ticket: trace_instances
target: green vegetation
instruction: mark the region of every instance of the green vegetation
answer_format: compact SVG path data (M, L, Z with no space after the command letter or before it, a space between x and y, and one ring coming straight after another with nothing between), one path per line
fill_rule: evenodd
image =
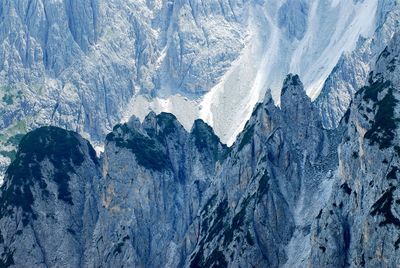
M8 168L6 172L8 182L2 186L2 195L0 198L0 211L1 215L9 215L13 213L13 208L19 208L23 211L22 220L24 225L28 224L29 220L37 218L33 211L32 207L34 200L31 188L36 182L40 186L43 196L48 196L47 184L44 180L41 171L40 164L46 157L55 168L54 181L58 186L58 198L70 204L73 204L71 194L69 190L69 182L70 178L68 174L74 172L72 165L81 165L84 160L84 156L80 149L80 143L75 133L54 127L41 127L25 135L22 139L15 159Z
M363 87L360 91L360 93L363 93L363 99L367 101L370 100L374 102L377 102L378 100L378 94L384 90L385 89L389 88L391 85L390 81L387 81L383 82L382 79L378 79L377 81L370 81L370 85L368 86Z
M164 137L168 136L170 134L175 132L177 128L176 124L177 120L175 116L172 114L163 112L156 116L157 122L160 125L161 129L160 134Z
M5 143L6 146L11 145L17 147L24 136L24 134L16 134L8 138L6 142Z
M396 180L397 178L397 172L399 171L398 167L394 167L396 166L392 167L391 171L388 173L386 177L388 178L386 179L391 179Z
M378 61L381 57L386 58L390 55L390 53L388 50L388 47L386 46L384 50L382 52L378 57Z
M117 255L122 253L122 248L124 244L124 242L119 242L116 246L113 252L114 255Z
M228 208L228 203L226 199L225 199L219 203L215 211L214 212L215 216L211 226L208 229L206 238L205 242L210 242L214 238L215 238L217 234L221 232L224 226L225 220L224 221L226 214L227 216ZM209 222L211 222L209 218L205 220L209 220Z
M225 218L228 212L228 204L227 199L223 199L225 200L220 201L215 209L211 215L206 215L203 220L201 226L201 233L205 235L199 243L199 249L191 258L191 262L190 267L220 267L220 265L225 265L221 267L226 267L226 262L224 255L220 255L218 250L214 249L213 253L206 259L204 259L204 251L205 243L212 241L217 235L221 232L225 225ZM202 211L209 211L209 206L215 203L216 196L212 196L207 202Z
M346 124L350 121L349 120L351 112L351 109L347 109L346 113L344 115L342 121L343 119ZM351 104L348 106L351 107Z
M231 224L225 229L224 234L224 244L225 246L229 244L233 241L233 237L235 233L235 232L244 231L242 228L245 223L245 219L248 206L253 197L253 195L247 197L243 200L241 204L240 211L236 213L232 220Z
M352 193L352 189L348 186L347 182L343 183L340 187L346 194L350 195Z
M391 209L393 202L393 192L397 189L393 186L384 193L375 203L372 207L372 210L371 215L376 216L376 215L380 215L384 217L384 221L380 222L379 226L383 226L388 224L392 224L398 227L400 227L400 219L396 218L393 214L391 210Z
M258 111L263 105L263 103L258 103L254 109L252 113L251 117L255 116L258 112Z
M6 248L5 246L4 251L1 255L0 264L0 268L6 268L16 264L14 263L13 253L7 246Z
M126 236L118 243L117 244L113 252L114 255L117 255L122 253L122 247L124 246L125 242L129 240L130 238L128 234L127 236Z
M377 110L374 121L371 128L365 135L366 138L370 140L371 145L378 143L380 149L385 149L390 147L395 136L398 119L394 117L394 109L398 101L394 98L393 94L393 90L391 87L388 92L384 98L376 104Z
M398 157L400 157L400 146L395 145L394 148L395 151Z
M63 200L71 205L73 205L72 197L71 193L69 189L69 178L70 180L68 173L61 172L57 172L54 176L54 180L57 184L58 188L58 199Z
M249 230L248 230L246 234L246 239L247 243L251 246L254 246L255 242L254 243L254 239L251 234Z
M394 244L396 250L400 249L399 248L400 242L400 236L398 236L398 237Z
M2 101L8 105L12 105L14 103L13 98L14 97L10 94L5 94L4 96L3 94Z
M80 165L84 160L84 156L80 149L80 143L77 137L77 134L60 128L49 126L51 127L41 127L25 135L21 140L18 155L24 154L36 157L38 162L42 161L47 156L57 169L65 168L68 171L73 171L69 163L63 163L72 160L74 165Z
M204 267L223 268L227 267L227 265L228 265L224 255L222 252L216 249L214 249L210 256L207 259L204 265Z
M393 58L389 63L388 67L387 65L387 70L390 72L394 72L396 68L396 60L397 62L396 58Z
M22 98L22 92L23 91L19 90L16 92L15 92L16 90L8 86L6 87L0 87L0 91L3 92L2 100L5 104L9 105L13 105L14 103L14 99L16 98L21 100Z
M74 236L76 235L76 232L71 228L67 228L67 232Z
M99 165L99 162L97 158L96 152L92 146L89 141L86 141L87 143L89 154L89 155L93 162L94 163L97 165Z
M268 192L269 186L269 177L267 171L265 171L263 175L260 179L259 181L259 185L257 193L258 197L258 200L261 200L262 196L263 196Z
M200 119L197 119L194 123L193 128L191 134L194 138L195 145L201 154L202 153L207 152L206 155L213 155L214 161L221 160L225 159L229 152L229 150L227 146L221 143L219 138L215 134L213 130L210 126Z
M210 198L209 198L204 206L203 205L202 213L208 214L210 210L215 204L217 196L217 194L212 195Z
M164 146L155 138L151 138L133 129L129 129L126 124L119 125L115 126L113 132L107 135L106 140L110 142L115 142L117 147L125 148L129 149L135 154L138 164L146 168L151 169L156 171L160 171L172 168Z
M392 85L390 81L383 81L382 77L374 81L370 78L370 85L365 87L360 90L357 94L363 94L363 99L366 101L372 101L375 112L375 116L370 130L369 129L365 135L365 138L370 140L370 145L378 144L380 149L385 149L390 147L395 136L396 127L399 120L394 116L394 109L398 101L394 98ZM377 96L385 90L387 90L386 95L379 101Z
M288 85L297 86L301 85L301 83L300 79L298 75L291 75L291 74L286 76L284 83L285 86L283 87L281 92L281 96L285 95L288 88L287 84Z
M0 156L1 155L10 159L12 160L10 161L14 161L16 157L16 151L14 150L9 151L1 150L0 152Z
M206 260L204 260L203 253L204 253L202 249L198 251L196 255L192 256L192 259L190 264L190 268L206 268L210 267L217 268L226 268L228 265L225 256L220 250L216 249L213 250L213 251Z
M14 145L18 145L20 141L26 132L26 122L23 120L19 121L18 121L12 125L5 129L4 129L0 135L0 144L2 143L7 146L8 145L13 145L10 143L18 143ZM19 139L19 141L13 140L14 136Z

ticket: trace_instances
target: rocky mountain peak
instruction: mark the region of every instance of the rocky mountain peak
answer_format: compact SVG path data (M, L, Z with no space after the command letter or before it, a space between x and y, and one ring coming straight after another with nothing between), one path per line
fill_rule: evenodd
M399 264L400 229L400 164L399 129L400 121L399 36L387 42L398 25L395 0L313 1L297 0L267 1L148 1L120 0L6 1L0 7L0 66L0 108L4 109L2 126L8 132L0 136L0 143L21 142L0 189L0 267L204 267L395 267ZM15 135L36 126L50 123L85 132L94 141L103 141L102 136L106 132L104 152L99 160L90 144L77 133L53 127L43 127L30 132L21 139ZM351 102L349 114L338 129L324 130L321 120L334 124ZM221 142L234 129L239 132L248 115L249 120L230 148ZM305 92L315 97L325 82L324 98L314 104ZM251 110L257 99L270 86L264 100ZM280 90L281 76L289 72L299 73L287 75ZM280 96L280 107L275 105L272 97ZM332 105L326 119L319 115ZM361 84L365 86L353 97L353 93ZM158 113L165 108L176 113ZM192 120L200 114L204 120ZM129 116L139 113L141 118Z
M213 129L206 123L203 120L199 119L194 121L194 123L190 133L191 138L194 140L194 143L199 152L204 153L209 156L211 155L215 162L219 160L222 161L223 159L229 151L228 147L224 144L222 144L218 136L215 134Z
M145 118L142 125L145 130L149 132L155 131L157 133L162 132L168 134L168 132L172 132L176 130L174 128L183 130L183 127L177 119L173 114L169 113L161 112L163 113L157 114L152 111Z
M310 107L311 101L310 99L307 95L304 89L303 83L301 81L298 75L289 74L285 79L283 83L283 85L281 93L281 107L282 109L286 109L294 106L294 105L298 106L299 105L304 105L308 104Z
M293 137L293 142L304 142L312 136L315 136L321 127L321 121L319 117L318 110L312 102L304 90L303 85L298 75L289 74L284 81L281 96L280 112L281 120Z
M96 192L99 175L99 164L94 150L88 142L75 133L54 127L43 127L30 132L22 139L15 159L6 171L5 184L1 187L0 200L0 223L1 257L0 264L7 266L11 265L24 266L28 263L35 266L70 265L76 266L80 265L88 241L89 231L93 229L97 216L97 196ZM68 260L60 260L60 256L66 256L71 254Z

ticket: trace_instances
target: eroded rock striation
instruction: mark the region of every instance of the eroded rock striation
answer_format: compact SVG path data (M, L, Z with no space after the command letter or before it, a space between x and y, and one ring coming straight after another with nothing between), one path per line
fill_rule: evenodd
M398 138L400 80L399 71L400 37L396 34L390 43L377 58L374 71L369 74L369 83L358 91L348 111L335 129L325 130L319 108L307 95L298 75L289 74L283 83L280 107L275 106L270 93L255 108L243 131L231 147L224 145L215 134L212 128L201 120L196 121L188 132L171 113L150 113L142 122L133 116L127 123L116 125L106 138L104 152L99 159L90 144L76 133L53 127L42 127L22 137L15 159L7 170L5 182L0 191L0 261L5 266L28 267L32 265L39 267L250 267L394 267L398 262L400 216L398 212L398 178L400 170Z

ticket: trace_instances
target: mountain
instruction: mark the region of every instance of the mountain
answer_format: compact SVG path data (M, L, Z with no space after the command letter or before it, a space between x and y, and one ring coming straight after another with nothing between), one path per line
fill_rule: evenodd
M360 38L357 43L356 49L351 52L344 53L324 84L321 93L315 101L319 107L324 127L328 129L336 128L349 107L355 93L367 83L369 72L374 69L375 62L382 51L388 44L399 25L398 19L400 11L398 7L389 1L379 3L381 12L377 19L380 23L372 37L368 38Z
M41 267L58 266L77 267L81 266L85 251L90 244L92 231L98 218L97 203L100 173L98 160L95 151L89 143L81 138L78 134L54 127L43 127L26 134L21 142L16 158L8 168L5 181L1 189L0 206L1 221L0 228L1 256L0 266L5 267L13 266L22 267Z
M276 108L270 94L255 110L244 131L230 149L222 144L211 128L201 120L196 121L188 133L172 114L149 114L142 123L134 117L128 123L116 125L106 138L104 154L99 162L90 144L74 133L54 127L43 127L29 133L22 139L16 158L7 170L5 182L0 191L2 216L0 222L2 237L2 264L22 266L32 262L37 266L75 266L180 267L206 267L222 265L282 265L291 258L286 251L292 239L304 239L309 233L297 233L296 228L305 228L312 217L305 218L304 211L312 215L318 212L319 206L312 209L303 208L310 202L321 201L326 190L315 192L314 188L327 179L327 173L337 165L336 147L338 142L333 132L322 129L317 110L307 95L297 75L289 75L285 80L281 98L289 105ZM38 249L26 255L28 248ZM23 205L12 200L26 200ZM278 224L277 220L286 221L285 225ZM50 236L47 230L54 230Z
M399 119L399 93L400 87L399 72L400 36L397 34L379 56L374 71L370 73L368 85L359 90L346 117L347 127L344 137L339 149L339 167L333 190L326 207L322 209L312 228L312 243L311 260L315 267L327 266L337 266L396 267L400 261L397 253L400 241L399 236L400 217L398 213L399 209L398 174L400 156L398 123Z
M398 215L399 137L399 78L400 36L398 32L377 59L367 85L358 90L350 107L337 128L328 130L323 127L319 106L308 97L299 76L290 74L285 78L280 96L281 107L275 106L271 93L267 92L263 102L257 105L245 127L231 147L224 145L209 126L201 120L196 120L190 131L186 130L172 113L149 113L142 123L134 116L126 123L117 124L106 137L104 153L99 160L92 146L77 133L54 127L41 127L22 137L15 159L7 170L4 184L0 190L0 259L3 266L27 267L33 264L38 267L60 266L75 267L271 267L395 267L399 261L398 255L400 219Z
M399 125L400 115L400 62L399 6L396 0L297 0L145 1L5 0L0 3L0 168L4 169L4 182L0 188L0 267L366 267L395 267L399 264L400 227L398 178L400 170Z
M322 89L324 97L319 101L324 127L335 127L346 110L355 91L366 82L371 63L388 42L397 26L398 6L396 0L356 0L348 1L326 0L246 0L197 1L189 0L169 1L149 0L145 1L63 0L22 0L18 1L4 0L0 4L0 115L1 168L5 169L15 157L16 146L24 133L44 125L53 125L75 131L91 141L97 150L102 150L104 138L117 123L126 122L134 114L143 121L150 110L172 112L188 131L196 118L201 118L211 126L224 143L231 145L242 130L257 102L261 101L267 89L271 88L275 103L279 103L281 85L287 73L297 73L302 77L306 91L314 100Z

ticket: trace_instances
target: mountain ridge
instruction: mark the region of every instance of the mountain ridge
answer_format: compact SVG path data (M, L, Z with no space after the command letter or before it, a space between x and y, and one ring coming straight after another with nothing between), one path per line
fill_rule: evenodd
M56 127L42 127L7 142L20 144L0 189L0 265L8 267L51 267L55 266L76 267L243 267L271 266L276 267L379 267L394 266L398 263L400 194L398 184L400 165L399 130L400 110L400 78L399 74L400 36L398 31L378 54L364 86L353 96L346 113L327 114L332 122L340 118L335 129L326 128L326 118L321 117L321 107L308 96L299 75L287 74L280 92L281 105L276 107L272 91L267 91L262 102L257 105L232 146L226 146L207 123L197 119L189 132L174 114L149 112L143 120L133 116L127 122L116 124L106 137L104 151L98 159L91 144L78 133ZM360 41L361 50L353 53L358 57L366 50L365 63L375 58L371 39ZM348 67L363 65L350 56L341 62ZM391 36L393 23L389 23L376 35ZM83 47L91 42L75 37ZM287 33L293 33L292 24L287 24ZM368 68L362 70L362 75L350 74L361 79ZM330 2L332 8L338 8L339 2ZM295 38L301 38L303 31L295 32ZM336 92L326 91L330 99ZM17 96L5 99L11 103ZM176 12L173 6L169 12Z
M345 110L353 94L366 78L370 54L378 53L388 41L396 24L396 1L348 1L314 0L308 3L302 0L268 1L221 1L218 5L212 1L166 1L110 1L98 0L72 1L7 1L1 4L0 44L3 52L0 58L0 120L1 144L6 148L1 152L0 163L4 171L16 149L14 145L7 144L7 140L43 125L54 125L78 132L97 146L101 146L105 136L115 124L127 121L133 113L142 120L152 110L157 112L166 111L175 114L189 131L195 118L201 118L208 123L225 143L231 144L250 116L254 106L260 101L268 88L272 88L274 99L278 100L282 82L288 72L299 73L309 94L314 85L323 83L336 64L339 71L334 75L338 82L326 88L328 97L320 102L325 127L335 125ZM358 52L346 57L346 64L336 62L344 52L342 46L351 51L355 47ZM369 47L367 43L358 47L359 34L380 44ZM325 43L315 36L324 35L327 30L330 34ZM352 66L358 71L351 76L345 75ZM359 23L367 15L369 24ZM315 70L302 66L311 66L310 62L314 62ZM338 48L342 40L351 40ZM353 26L338 23L345 20ZM338 94L344 101L336 101ZM376 36L372 34L377 28L379 32Z
M51 266L60 264L56 255L67 254L75 244L63 244L56 250L60 245L41 236L54 224L59 225L60 235L72 238L81 234L84 247L75 248L70 265L79 257L79 266L120 265L149 267L158 266L178 267L185 266L197 267L251 262L256 265L286 262L285 249L294 231L295 220L289 207L296 202L300 191L298 182L287 182L286 186L279 186L276 172L281 174L299 173L287 163L294 161L278 155L290 156L297 146L304 147L304 140L312 136L318 140L322 138L319 131L315 132L313 124L305 124L309 119L309 109L313 108L297 75L287 75L282 96L290 101L296 100L297 105L275 107L270 93L254 112L252 118L234 145L229 148L222 144L211 128L200 119L195 122L191 131L187 132L172 114L164 113L158 114L150 113L143 122L133 117L128 123L116 125L106 139L106 147L99 163L95 160L92 147L84 154L86 159L91 159L91 167L87 166L84 174L78 163L67 159L55 163L46 161L49 157L26 156L39 164L39 170L51 170L57 166L72 168L72 173L65 170L66 177L56 172L42 172L41 180L45 183L32 182L27 188L40 189L40 185L46 185L48 199L33 191L31 211L37 216L29 218L14 231L4 224L1 231L4 236L2 263L23 266L25 262ZM243 233L252 214L248 210L254 206L256 214L265 212L265 207L270 202L266 196L289 203L278 209L286 212L291 225L288 229L256 225ZM91 202L78 198L69 190L67 176L72 179L88 175L92 178L88 189ZM64 210L64 216L49 222L43 218L43 214L50 200L60 200L56 203L70 208ZM259 233L268 234L272 230L277 233L286 233L275 253L264 251L271 246L268 241L255 241L261 238ZM42 251L23 256L17 243L26 243L25 233L37 233L35 242ZM45 127L32 132L38 141L49 140L34 133L58 132L63 133L68 137L68 132L59 128ZM65 229L73 215L90 220L80 225ZM9 169L1 193L2 198L6 189L16 189L8 178L13 176L13 169ZM239 252L230 246L238 243L236 239L247 241L240 248L248 253L239 258ZM281 129L306 128L306 136L299 132L288 135ZM296 125L286 124L279 126L279 122L283 122L294 113L301 117L291 119ZM22 212L16 205L14 214L3 217L0 221L8 221ZM228 258L228 251L222 251L217 241L222 241L232 255ZM239 184L225 179L237 176ZM82 140L79 146L89 146L87 141ZM260 141L267 135L268 145ZM87 206L91 207L93 215L86 209L80 209ZM304 101L297 103L300 93ZM64 150L57 150L56 154L65 154ZM24 148L19 148L18 160ZM238 212L233 204L243 208ZM296 195L289 194L289 189L293 189ZM56 183L62 186L49 188ZM56 135L54 142L61 142ZM5 202L2 207L10 207ZM300 164L300 158L294 162ZM282 171L280 165L286 166ZM198 238L192 237L197 233Z

